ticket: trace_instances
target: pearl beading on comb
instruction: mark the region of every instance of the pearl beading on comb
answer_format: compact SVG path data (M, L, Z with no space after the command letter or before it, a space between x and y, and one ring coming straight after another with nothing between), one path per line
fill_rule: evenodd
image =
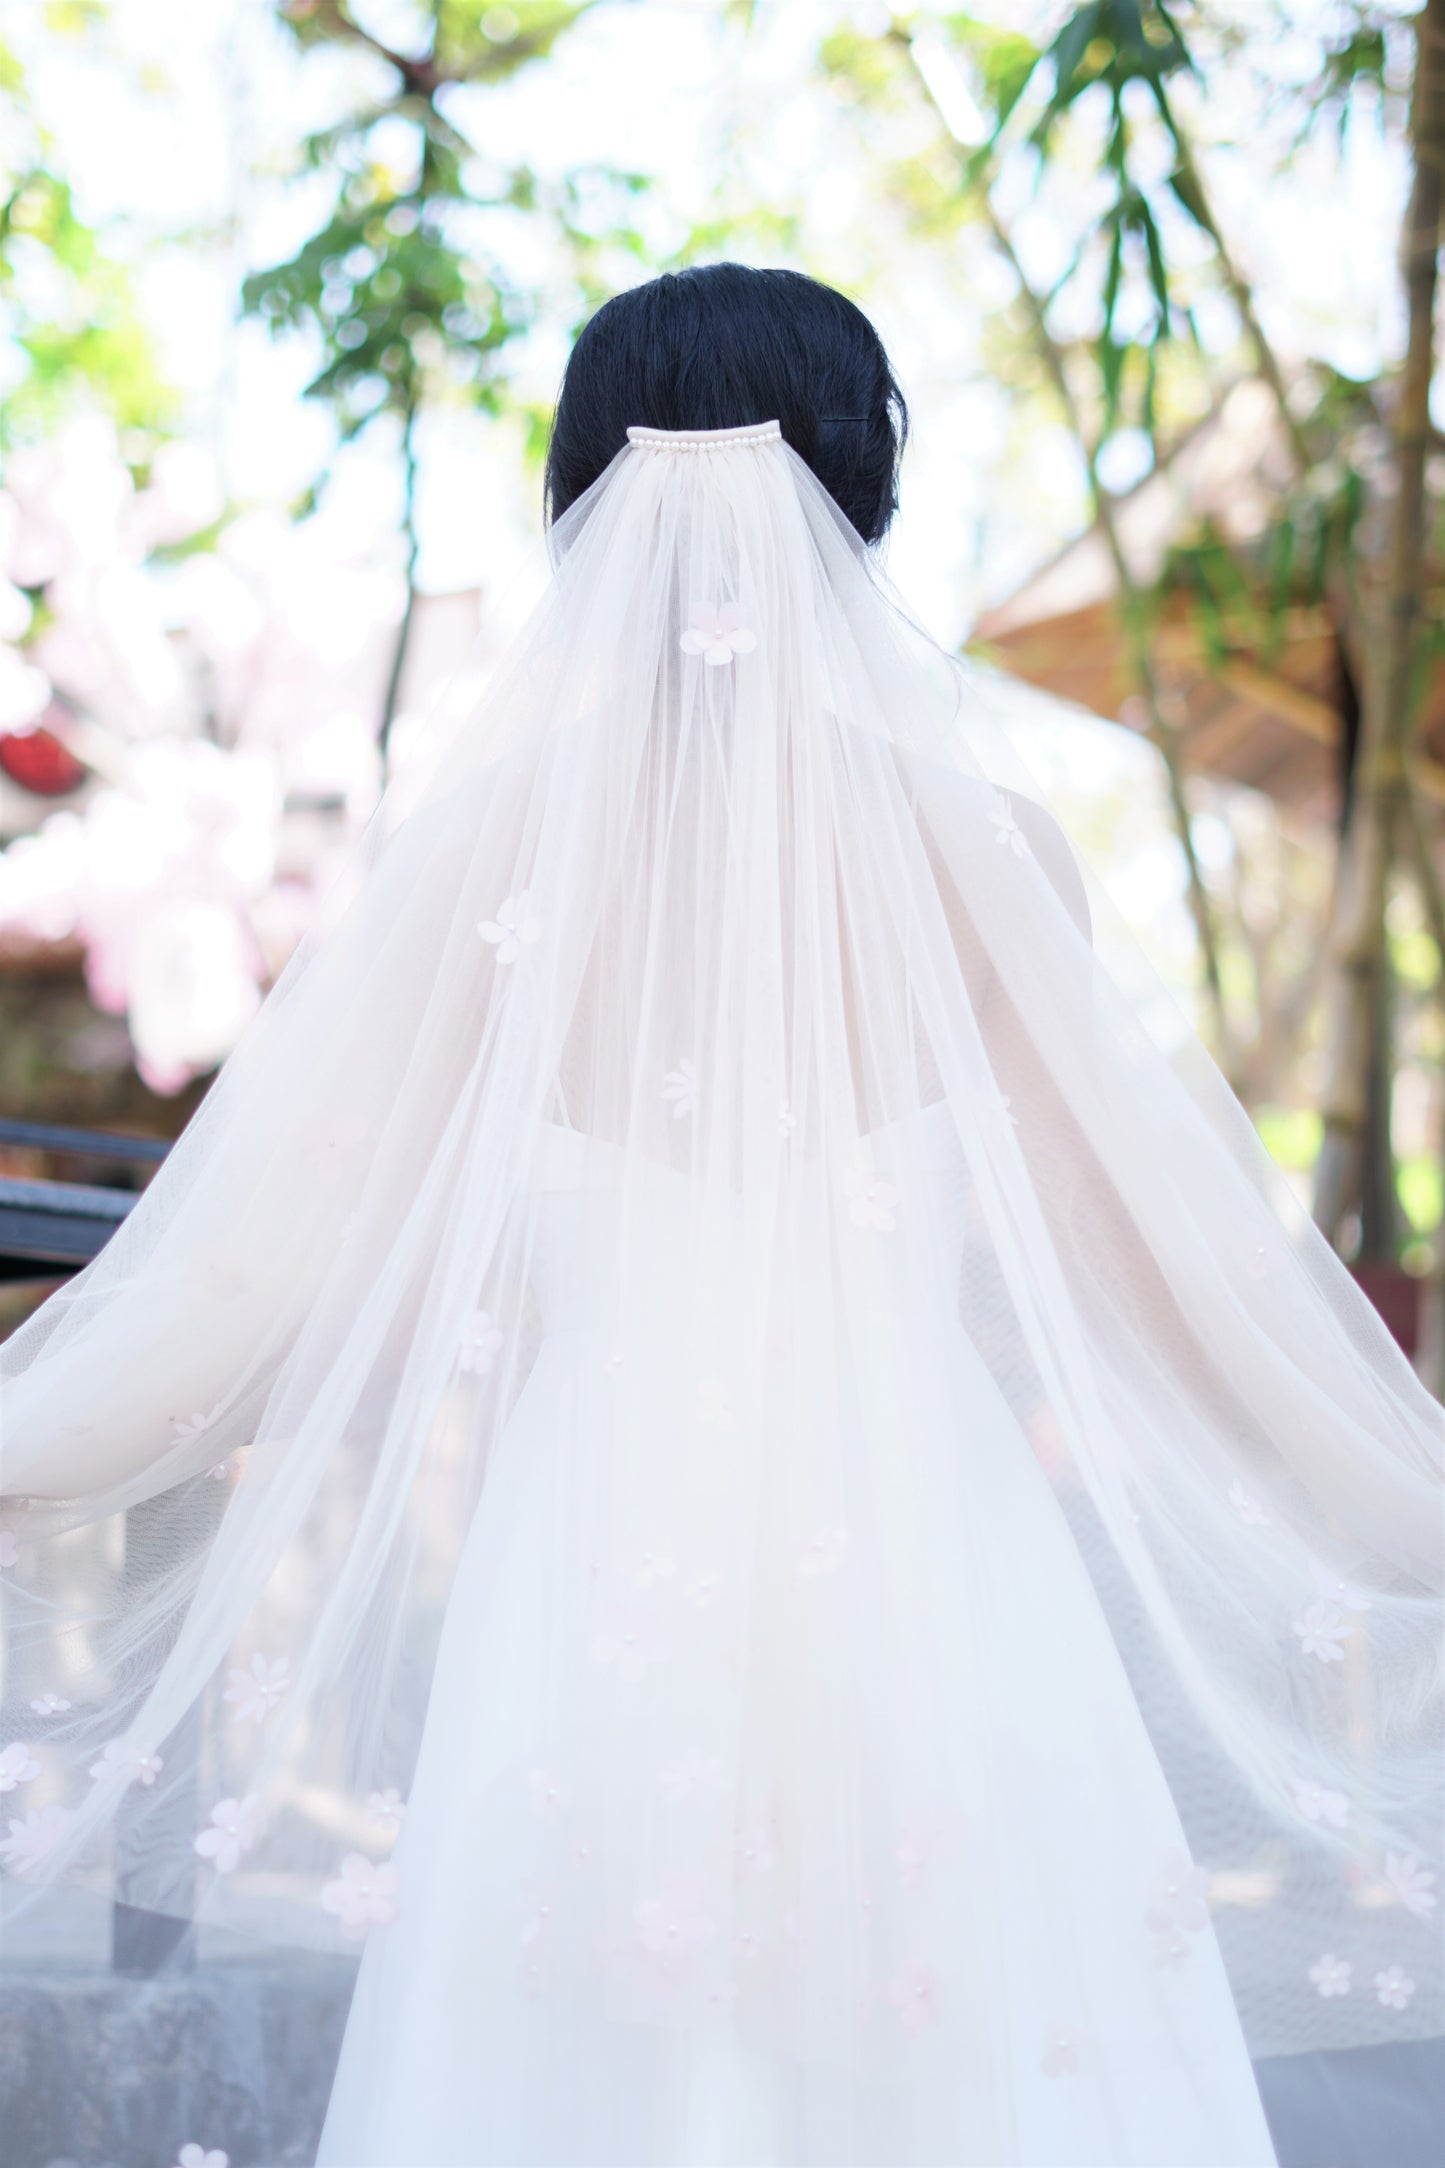
M679 431L657 429L641 426L629 426L626 433L630 444L645 450L706 451L781 441L781 429L778 421L772 420L761 424L705 430Z

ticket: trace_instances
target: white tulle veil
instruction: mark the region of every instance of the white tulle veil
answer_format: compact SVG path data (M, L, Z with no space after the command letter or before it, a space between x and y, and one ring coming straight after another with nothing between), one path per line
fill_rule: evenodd
M240 1951L332 1953L343 1964L407 1902L405 1853L387 1865L419 1749L449 1589L510 1422L544 1362L552 1367L555 1486L530 1569L545 1582L549 1646L524 1653L537 1749L515 1773L518 1801L560 1753L599 1834L588 1927L552 1961L582 1977L597 1924L627 1915L660 1823L639 1776L647 1743L703 1705L719 1736L697 1856L721 1861L758 1787L774 1784L807 1844L792 1898L829 1960L774 2020L821 2051L847 2036L858 1950L841 1925L880 1829L944 1801L960 1920L1008 1943L992 1908L1005 1829L969 1681L1009 1680L1016 1748L1051 1785L1050 1738L1030 1736L1029 1667L1071 1664L1067 1621L1022 1627L984 1594L1034 1524L1015 1512L1011 1453L1084 1567L1171 1793L1254 2054L1396 2045L1440 2033L1442 1415L1289 1193L1209 1059L1096 894L1010 743L1010 721L1036 698L947 656L914 624L824 490L771 424L692 436L641 431L553 530L545 590L479 703L407 796L384 800L357 860L158 1176L105 1250L4 1346L0 1823L5 1943L18 1964L95 1945L115 1904L196 1923L187 1961L224 1966ZM1197 1923L1150 1893L1142 1860L1138 1906L1118 1927L1168 1973ZM661 2023L644 1985L611 1975L615 2004ZM714 1923L734 1900L721 1865L709 1883Z

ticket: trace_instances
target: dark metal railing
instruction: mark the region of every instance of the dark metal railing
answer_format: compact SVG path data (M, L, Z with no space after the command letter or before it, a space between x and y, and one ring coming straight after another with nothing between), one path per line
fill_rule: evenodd
M138 1190L36 1177L0 1175L0 1282L61 1277L78 1270L95 1256L136 1202ZM0 1148L9 1146L42 1151L56 1157L119 1165L160 1163L171 1147L163 1140L6 1119L0 1121Z

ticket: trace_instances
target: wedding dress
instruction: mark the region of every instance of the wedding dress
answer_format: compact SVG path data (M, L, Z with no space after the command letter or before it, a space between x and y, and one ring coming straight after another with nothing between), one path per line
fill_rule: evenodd
M324 2168L720 2163L1249 2168L1275 2160L1253 2069L1262 2056L1322 2055L1338 2088L1378 2050L1400 2089L1416 2082L1406 2048L1440 2036L1441 1415L1269 1163L1216 1071L1094 892L1008 742L1027 694L947 658L920 632L775 424L693 434L641 430L554 532L545 592L481 704L378 816L371 842L149 1192L100 1258L2 1349L7 1646L0 1756L4 1929L41 1956L112 1901L189 1922L198 1973L352 1953L356 1982L318 2157ZM310 2158L316 2134L286 2128L265 2055L238 2025L199 2142L243 2159Z

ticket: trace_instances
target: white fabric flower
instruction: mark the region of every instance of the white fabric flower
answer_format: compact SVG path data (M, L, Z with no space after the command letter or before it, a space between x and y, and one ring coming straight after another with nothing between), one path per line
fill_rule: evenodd
M1024 860L1029 854L1029 845L1017 823L1007 796L999 791L994 796L987 815L996 832L996 843L1010 850L1017 857Z
M1386 1877L1405 1909L1417 1917L1427 1918L1436 1910L1435 1873L1425 1868L1417 1855L1387 1852L1385 1862Z
M800 1579L811 1579L839 1569L846 1560L850 1540L848 1530L841 1524L829 1524L811 1538L798 1556L795 1568Z
M1404 2011L1415 1991L1416 1982L1405 1973L1402 1966L1396 1963L1376 1974L1374 1980L1378 2001L1385 2007Z
M1292 1787L1297 1809L1306 1820L1343 1829L1349 1824L1350 1803L1347 1795L1309 1780L1293 1780Z
M632 1577L638 1588L650 1588L675 1580L677 1569L674 1561L666 1552L649 1552L642 1555Z
M697 1081L695 1065L690 1057L681 1057L675 1068L666 1073L662 1087L662 1098L672 1106L673 1120L680 1120L695 1112Z
M284 1696L289 1686L289 1658L284 1655L270 1661L258 1652L253 1654L247 1668L233 1667L227 1671L228 1683L224 1693L225 1702L233 1704L239 1721L261 1723Z
M1074 2074L1078 2069L1085 2037L1077 2029L1063 2022L1056 2022L1048 2027L1041 2066L1044 2075L1052 2077Z
M756 646L756 635L742 623L739 611L731 604L718 609L700 609L694 612L691 623L680 639L681 650L690 655L702 655L706 664L715 667L726 666L738 654L751 652Z
M30 1707L38 1715L48 1715L69 1709L72 1705L69 1700L52 1692L48 1692L31 1700Z
M1351 1624L1330 1604L1318 1602L1309 1607L1299 1619L1293 1622L1292 1629L1299 1638L1302 1654L1314 1656L1325 1664L1343 1660L1343 1639L1353 1631Z
M21 1783L28 1781L40 1773L40 1764L34 1760L27 1745L15 1740L0 1750L0 1793L12 1791Z
M225 1874L234 1870L243 1855L255 1845L257 1801L250 1797L243 1799L229 1797L218 1802L211 1812L210 1826L199 1832L194 1841L194 1848L198 1855L211 1860L219 1873Z
M605 1622L594 1636L591 1649L594 1660L611 1671L625 1684L637 1684L666 1660L666 1648L655 1621L641 1609L621 1613Z
M1144 1920L1154 1939L1154 1952L1157 1963L1173 1966L1181 1965L1189 1955L1185 1935L1201 1932L1208 1925L1207 1895L1211 1881L1206 1871L1194 1865L1182 1851L1173 1850L1163 1855L1150 1889Z
M177 2168L229 2168L229 2157L223 2150L206 2148L201 2144L192 2142L181 2146L177 2159Z
M1325 1999L1345 1995L1351 1988L1352 1968L1349 1961L1337 1957L1331 1953L1325 1953L1309 1969L1308 1976L1320 1997Z
M102 1779L120 1771L126 1774L128 1782L140 1784L148 1788L153 1785L163 1766L162 1758L147 1749L134 1747L122 1739L114 1739L107 1743L99 1760L90 1766L89 1773L93 1779Z
M223 1482L240 1468L240 1460L238 1455L232 1455L211 1467L207 1472L209 1479Z
M797 1126L797 1116L791 1109L789 1101L785 1098L779 1101L778 1116L778 1134L785 1139L793 1134Z
M1227 1494L1228 1500L1246 1526L1263 1527L1269 1525L1269 1519L1257 1501L1247 1492L1239 1480L1232 1481Z
M657 1893L639 1900L634 1914L637 1939L644 1953L666 1967L684 1966L713 1939L713 1922L697 1892L688 1883L675 1879Z
M351 1852L341 1860L337 1878L323 1886L320 1896L321 1907L338 1918L343 1933L354 1940L364 1938L372 1927L393 1924L399 1912L399 1870L391 1863L377 1865L359 1852Z
M493 1369L496 1357L505 1342L505 1335L487 1310L479 1308L471 1316L463 1330L459 1360L463 1370L484 1377Z
M688 1587L688 1600L695 1608L706 1609L716 1601L722 1589L722 1574L714 1569L706 1569L694 1575Z
M852 1168L845 1177L844 1187L849 1201L849 1218L856 1228L882 1233L892 1232L896 1226L897 1188L862 1165Z
M554 1819L562 1812L567 1800L567 1789L561 1780L543 1768L539 1766L533 1768L528 1774L528 1787L534 1811L545 1819Z
M367 1821L379 1827L385 1834L395 1835L404 1816L406 1804L398 1790L394 1787L383 1790L374 1790L368 1795L367 1810Z
M0 1857L11 1871L22 1877L33 1872L65 1835L75 1818L72 1810L53 1802L43 1807L31 1811L22 1818L8 1818L8 1835L0 1842Z
M1372 1607L1372 1599L1363 1591L1316 1560L1311 1560L1311 1575L1316 1587L1327 1604L1358 1612L1368 1612Z
M738 1858L743 1869L750 1873L761 1874L771 1872L776 1863L777 1855L771 1823L762 1817L753 1817L744 1824L738 1843Z
M188 1416L172 1418L174 1442L189 1442L199 1437L213 1427L220 1414L220 1404L206 1412L194 1412Z
M936 1977L927 1966L914 1964L903 1968L890 1983L887 1991L888 1999L906 2029L911 2032L921 2031L934 2022L938 2013L938 1993Z
M481 937L496 949L496 961L500 967L516 962L525 948L534 944L540 936L541 924L532 907L530 891L524 890L499 905L495 918L480 922L478 928Z

